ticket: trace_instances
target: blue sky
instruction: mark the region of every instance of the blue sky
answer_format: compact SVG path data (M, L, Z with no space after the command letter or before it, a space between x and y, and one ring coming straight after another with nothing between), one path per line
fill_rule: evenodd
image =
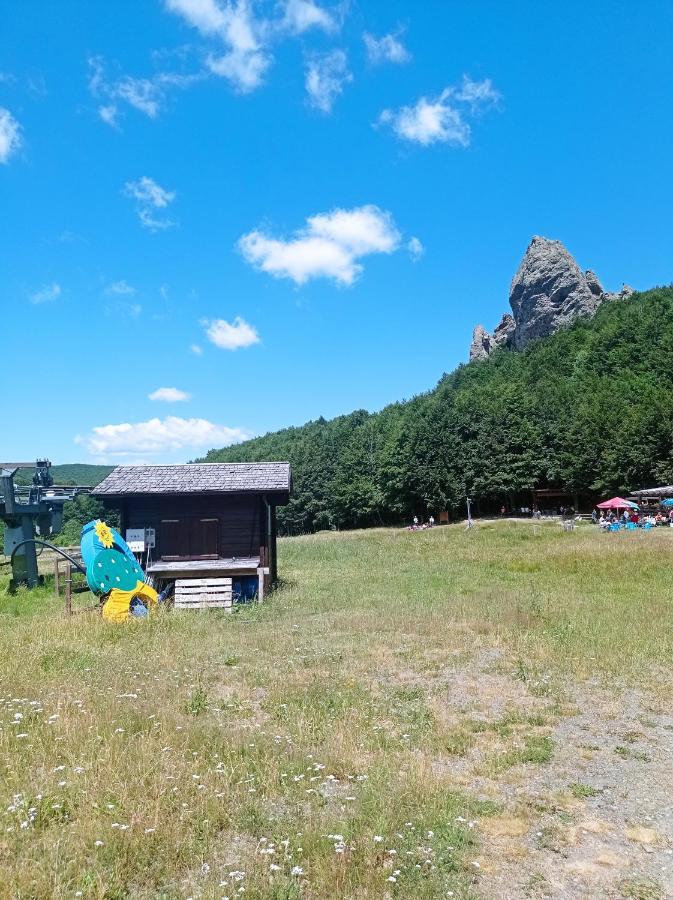
M2 313L3 424L0 456L7 460L48 455L54 461L181 461L240 437L362 408L373 410L426 389L466 358L473 325L494 326L506 308L509 283L532 234L561 239L583 267L592 267L610 291L627 282L640 289L672 281L673 8L669 2L505 2L270 0L152 0L114 4L99 0L0 0L0 305Z

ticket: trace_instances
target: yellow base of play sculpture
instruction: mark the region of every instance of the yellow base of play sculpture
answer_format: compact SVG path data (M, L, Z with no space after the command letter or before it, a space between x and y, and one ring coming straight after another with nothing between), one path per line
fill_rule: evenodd
M145 602L150 612L157 603L158 597L157 592L143 581L138 581L134 589L127 591L123 591L115 588L110 592L109 596L102 609L102 616L111 623L122 623L130 619L130 603L136 597Z

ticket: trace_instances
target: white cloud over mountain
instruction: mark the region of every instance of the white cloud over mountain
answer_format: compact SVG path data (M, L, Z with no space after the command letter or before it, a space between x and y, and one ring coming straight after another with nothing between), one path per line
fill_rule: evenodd
M94 427L87 435L77 435L74 442L85 448L95 458L121 458L131 455L145 454L149 456L184 450L194 450L224 446L245 440L251 436L246 430L217 424L201 418L184 418L169 416L163 419L153 418L144 422L111 424Z
M257 229L241 237L238 246L245 259L253 266L278 278L288 278L300 285L313 278L326 277L346 285L351 285L363 269L359 260L368 255L381 253L389 254L398 249L401 238L391 214L371 204L350 210L338 209L308 218L305 227L287 240L274 238Z

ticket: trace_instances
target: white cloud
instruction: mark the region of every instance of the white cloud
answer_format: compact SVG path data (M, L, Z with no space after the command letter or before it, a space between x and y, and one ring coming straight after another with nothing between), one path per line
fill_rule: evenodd
M215 0L166 0L166 7L171 11L180 14L193 26L200 30L203 34L210 35L218 34L224 30L226 23L226 14Z
M500 96L489 79L478 82L472 81L468 76L464 76L461 86L449 86L436 98L421 97L414 106L403 106L397 110L384 110L379 119L380 123L389 124L398 137L425 146L440 142L456 146L468 147L471 137L471 127L466 118L496 104Z
M22 143L21 132L21 127L18 122L6 108L0 107L0 164L6 164L14 153L18 150Z
M378 38L373 35L368 33L364 33L363 38L366 48L369 62L374 65L378 65L387 62L398 64L408 63L411 59L411 55L399 38L399 36L391 33L382 36Z
M209 320L205 319L201 321L209 340L218 347L229 350L234 350L247 347L260 342L257 330L238 315L231 324L222 319Z
M118 107L114 104L99 105L98 113L102 121L114 128L118 127Z
M164 188L151 178L144 176L134 182L126 182L124 189L124 193L136 201L136 210L141 223L147 229L153 231L163 230L172 226L176 223L162 215L157 215L157 210L165 210L173 201L176 195L174 191L170 191Z
M108 285L105 289L104 293L107 295L128 296L134 295L136 293L136 289L130 285L123 279L121 279Z
M327 277L350 286L363 269L358 260L364 256L376 253L390 254L399 247L400 235L390 214L371 204L349 210L340 209L310 217L305 227L289 240L275 239L256 229L239 239L239 248L247 262L278 278L289 278L300 285L312 278Z
M40 304L53 301L62 295L62 290L59 284L55 282L49 285L46 285L35 293L31 295L30 300L32 304Z
M200 356L203 354L203 350L201 346L195 343L191 343L190 348L191 352L198 356Z
M212 73L227 79L241 92L250 92L262 84L264 74L273 59L262 44L263 23L255 19L249 0L237 0L223 5L215 0L165 0L166 8L182 17L205 36L216 38L224 45L225 52L210 53L206 62L208 68Z
M353 77L348 69L347 54L343 50L337 49L330 52L311 56L307 62L305 77L305 85L308 95L310 104L324 113L330 113L335 100L342 92L345 84L352 81Z
M107 77L103 58L101 56L89 58L89 89L92 96L103 101L98 108L99 117L109 125L116 128L119 124L120 104L127 104L152 119L157 118L166 101L167 93L171 88L186 87L203 77L202 73L183 74L172 72L158 72L149 77L138 78L126 75L115 80Z
M94 427L86 436L78 435L75 439L76 443L86 448L89 453L96 457L121 457L140 453L152 455L185 449L195 449L219 447L246 440L251 435L244 429L215 424L205 419L168 416L164 419L154 418L144 422L112 424Z
M425 249L422 243L418 237L412 236L408 242L407 247L409 254L414 262L418 261L425 253Z
M147 396L149 400L163 402L182 402L190 400L191 396L189 393L174 387L160 387Z
M316 27L328 32L336 30L337 24L331 14L311 0L285 0L285 11L281 26L294 34L300 34L311 28Z
M495 105L500 99L500 94L494 87L491 79L484 79L480 81L474 81L468 76L464 74L462 83L456 94L457 99L467 103L475 109L481 105L490 106Z

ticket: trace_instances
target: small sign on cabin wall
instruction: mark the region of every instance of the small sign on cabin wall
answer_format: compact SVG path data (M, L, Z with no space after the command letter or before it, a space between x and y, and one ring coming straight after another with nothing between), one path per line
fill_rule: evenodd
M139 529L127 529L125 538L128 545L132 552L137 553L141 553L145 551L145 529L141 528Z

